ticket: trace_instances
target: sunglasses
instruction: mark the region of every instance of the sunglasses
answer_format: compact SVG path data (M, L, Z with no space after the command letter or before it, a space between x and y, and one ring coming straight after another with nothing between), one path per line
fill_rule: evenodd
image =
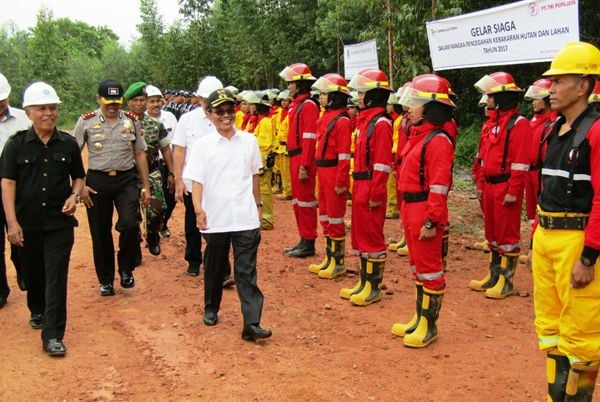
M235 113L235 108L231 107L233 108L219 109L217 109L212 112L213 113L220 117L221 117L227 114L228 115L234 115Z

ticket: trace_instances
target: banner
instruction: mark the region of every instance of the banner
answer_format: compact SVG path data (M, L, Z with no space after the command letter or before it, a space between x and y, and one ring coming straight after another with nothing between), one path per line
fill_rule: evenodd
M577 0L527 0L441 20L427 22L427 31L433 68L435 71L462 68L511 64L519 64L550 61L566 42L579 41L579 16Z
M345 78L350 79L358 72L366 68L372 68L379 69L377 50L376 40L370 40L368 41L350 45L344 45L344 56Z

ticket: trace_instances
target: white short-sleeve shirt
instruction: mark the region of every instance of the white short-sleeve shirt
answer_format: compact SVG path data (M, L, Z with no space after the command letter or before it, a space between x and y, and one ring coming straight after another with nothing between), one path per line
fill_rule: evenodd
M201 231L205 233L217 233L241 231L255 229L260 226L258 211L253 193L253 175L258 174L262 165L260 152L256 138L252 134L237 130L230 140L222 136L215 130L213 132L197 140L194 146L183 174L184 179L201 183L203 187L202 206L206 213L208 229Z
M7 114L0 118L0 152L2 151L5 144L8 138L12 135L19 131L26 130L31 126L31 122L24 111L20 109L14 108L9 106L7 110Z
M181 117L177 124L171 143L171 145L181 146L186 148L186 154L183 168L185 168L189 160L195 142L200 138L215 130L214 126L207 117L202 107L199 107L181 116ZM192 192L192 182L184 177L184 183L188 192Z

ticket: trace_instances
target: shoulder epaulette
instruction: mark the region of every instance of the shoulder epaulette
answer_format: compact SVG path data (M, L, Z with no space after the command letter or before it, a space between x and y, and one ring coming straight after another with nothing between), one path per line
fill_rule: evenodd
M83 113L79 116L84 120L86 120L91 118L97 115L95 111L90 111L88 112Z
M138 121L139 119L139 117L135 114L129 111L124 111L124 114L131 119L135 121Z

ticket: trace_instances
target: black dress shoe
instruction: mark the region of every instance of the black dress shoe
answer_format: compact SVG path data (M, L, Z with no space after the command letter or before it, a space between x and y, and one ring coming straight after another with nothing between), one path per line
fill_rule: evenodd
M115 295L114 288L112 283L108 283L106 284L101 284L99 290L100 295L103 296L113 296Z
M298 247L288 252L287 251L287 256L291 257L300 258L310 257L315 255L315 245L314 247L315 240L306 240L302 239L302 244Z
M160 254L161 251L160 246L160 237L158 233L151 233L147 235L147 240L148 248L151 254L156 256Z
M266 329L262 329L258 324L252 324L245 326L242 332L242 339L252 341L259 339L269 338L272 334L271 330Z
M4 307L5 304L6 306L7 301L7 297L3 296L0 296L0 309Z
M304 240L301 238L297 244L293 246L285 247L283 251L286 253L290 252L290 251L294 250L302 245Z
M66 353L66 348L62 340L54 339L50 339L50 340L43 342L43 349L48 355L56 357L64 356Z
M162 230L161 231L161 235L164 237L170 237L171 235L171 233L168 227L164 226Z
M189 265L186 273L190 276L198 276L200 273L200 267L198 266L193 265Z
M120 273L121 277L120 282L122 288L133 288L135 285L135 280L132 272L131 272L124 271Z
M43 314L31 314L31 316L29 322L31 328L36 329L41 329L42 327L43 318Z
M235 279L230 276L229 276L225 278L223 284L223 288L230 288L234 286L235 284Z
M205 312L203 320L205 325L209 326L213 326L217 324L218 322L218 317L216 313L212 312Z

